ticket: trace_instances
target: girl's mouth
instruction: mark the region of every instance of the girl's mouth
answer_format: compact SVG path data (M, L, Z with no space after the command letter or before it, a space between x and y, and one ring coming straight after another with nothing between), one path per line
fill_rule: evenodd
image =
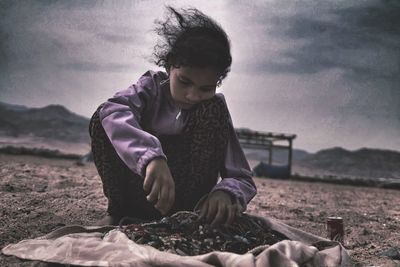
M179 102L177 102L177 105L182 108L189 108L195 105L196 104L191 103Z

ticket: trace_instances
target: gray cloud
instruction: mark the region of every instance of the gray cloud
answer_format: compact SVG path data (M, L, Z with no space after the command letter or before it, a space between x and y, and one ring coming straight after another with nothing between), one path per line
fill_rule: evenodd
M132 65L126 64L119 64L111 63L105 64L89 62L79 61L80 62L76 62L64 63L60 64L57 66L61 69L75 71L79 72L79 71L100 72L124 72L129 71L132 69Z
M137 25L130 25L126 19L117 17L122 23L109 23L116 14L106 8L104 3L99 1L33 1L29 2L11 1L1 1L1 6L0 31L1 42L0 47L0 71L28 71L33 68L40 68L54 71L57 67L61 70L75 68L84 71L122 71L124 67L130 66L129 61L133 61L135 56L140 56L143 43L142 32ZM98 57L102 54L107 57L107 61ZM0 80L6 78L0 76ZM125 2L131 4L135 2Z
M238 98L234 101L240 108L247 103L251 103L244 116L242 110L235 114L241 123L247 123L257 128L278 129L299 134L296 143L307 143L306 147L317 147L328 143L350 147L373 146L395 147L399 150L400 116L400 55L398 47L400 47L400 1L278 1L257 3L253 6L242 4L233 6L233 12L243 14L232 22L243 25L233 44L241 48L234 58L233 72L238 71L243 74L240 81L231 82L230 86L244 87L248 96L243 101ZM260 119L260 112L265 115Z
M120 34L103 32L101 33L97 33L96 36L101 39L106 40L110 42L117 43L121 43L132 44L132 42L134 42L138 40L140 40L140 36L138 34L134 35L129 35L125 34L123 30L121 30L117 31L122 33Z
M294 14L289 17L273 19L274 25L274 34L279 36L283 33L290 39L305 40L305 44L297 48L297 50L283 51L283 56L291 58L292 62L288 64L282 64L272 63L265 66L267 70L280 72L284 71L298 73L313 73L332 68L338 68L346 70L350 76L356 79L374 78L392 79L398 81L399 77L400 54L398 50L400 43L400 1L369 1L364 4L341 8L329 9L315 16L309 16L309 14Z
M398 48L400 44L400 1L370 0L372 1L342 1L328 2L324 1L284 2L263 3L249 11L248 18L241 23L253 25L246 34L256 34L265 47L273 46L273 48L262 53L258 47L254 47L254 51L259 55L250 58L248 62L243 59L237 69L244 72L261 74L267 72L273 73L312 74L331 69L338 68L345 71L345 75L355 80L374 79L384 79L399 83L400 71L400 55ZM270 41L280 39L279 44Z
M262 130L290 132L298 134L295 145L313 149L335 145L350 147L365 145L389 147L393 144L400 149L396 136L400 129L399 51L398 5L396 1L357 0L319 1L219 1L211 2L182 0L174 3L175 7L195 6L221 23L231 38L234 56L232 70L222 89L227 98L236 125ZM143 55L150 55L155 35L150 33L154 19L159 18L164 11L163 4L158 1L25 1L2 0L0 6L0 98L4 101L32 106L41 106L53 103L62 104L76 112L89 117L100 102L113 95L117 89L125 88L134 82L148 69L157 69L144 59Z

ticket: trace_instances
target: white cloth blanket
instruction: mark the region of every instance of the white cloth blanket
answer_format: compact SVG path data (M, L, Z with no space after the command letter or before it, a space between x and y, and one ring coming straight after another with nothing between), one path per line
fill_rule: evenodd
M347 252L341 244L311 234L289 226L275 219L264 217L262 219L268 227L287 236L291 240L284 240L266 248L255 257L250 252L242 255L233 253L217 251L197 256L181 256L161 251L149 246L137 244L129 239L124 233L112 226L102 227L67 226L58 229L44 236L34 239L23 240L16 244L10 244L2 249L2 253L6 255L12 255L23 259L36 260L47 262L85 266L184 266L272 266L277 267L282 266L286 267L305 266L350 266L350 259Z

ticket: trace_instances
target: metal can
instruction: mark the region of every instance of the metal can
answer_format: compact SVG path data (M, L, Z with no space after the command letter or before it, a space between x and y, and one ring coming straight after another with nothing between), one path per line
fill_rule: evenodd
M326 222L327 234L329 239L339 242L343 244L344 240L344 229L343 218L341 217L328 217Z

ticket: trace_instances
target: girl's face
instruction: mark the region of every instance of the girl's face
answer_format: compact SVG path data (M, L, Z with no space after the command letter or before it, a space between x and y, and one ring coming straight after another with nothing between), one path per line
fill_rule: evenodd
M219 77L219 73L215 69L211 68L205 68L187 67L181 66L178 68L171 66L170 71L170 89L172 97L179 108L185 109L189 109L194 105L208 99L212 98L215 94L217 84Z

